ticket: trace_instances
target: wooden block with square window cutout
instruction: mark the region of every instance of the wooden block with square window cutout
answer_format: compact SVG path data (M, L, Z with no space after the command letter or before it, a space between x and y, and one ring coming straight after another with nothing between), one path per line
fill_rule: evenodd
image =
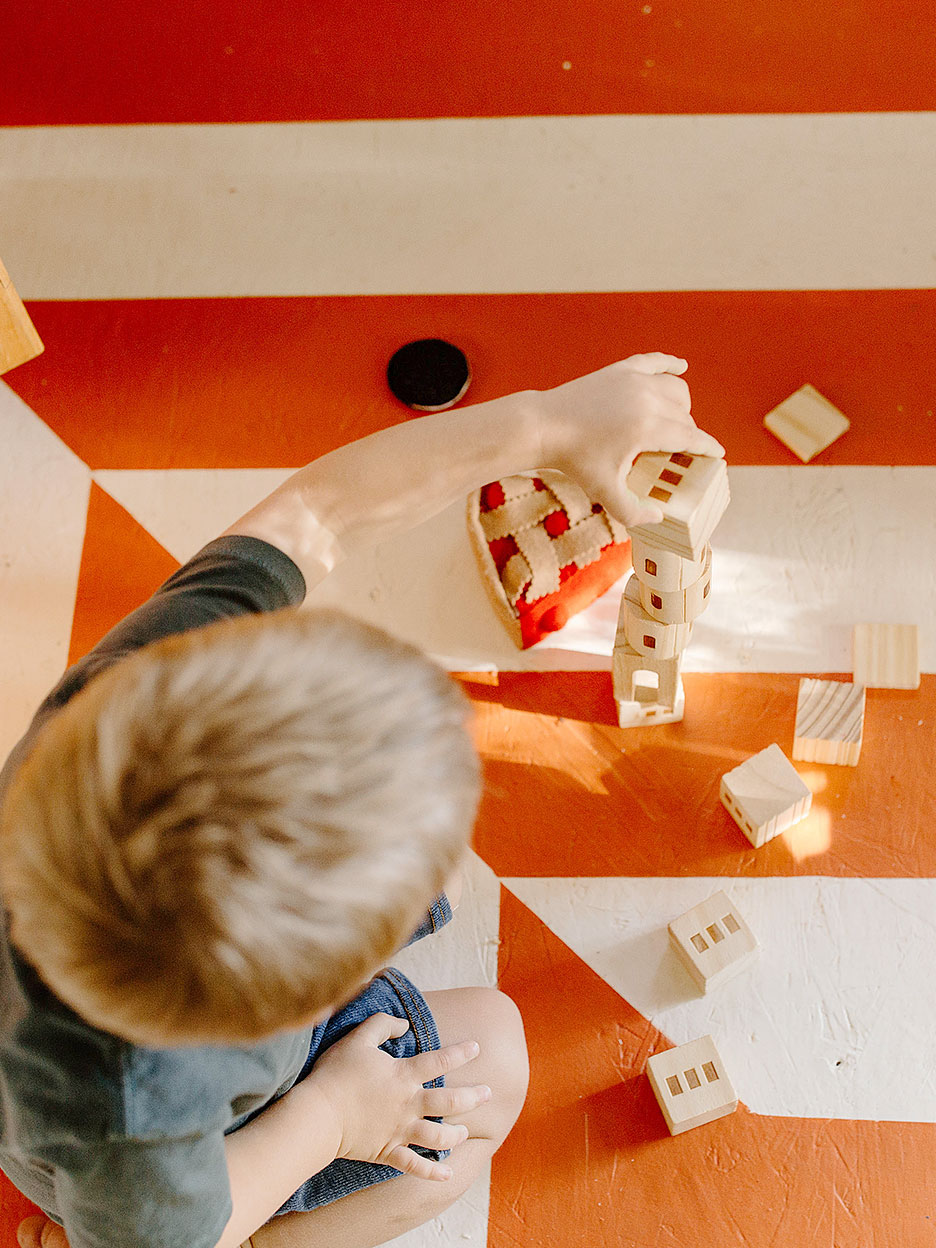
M640 602L640 585L636 575L632 575L626 584L621 602L617 631L631 648L641 654L662 659L671 658L681 654L691 638L692 622L664 623L655 619L644 610Z
M711 588L712 568L711 546L707 546L703 574L694 582L684 589L668 592L656 588L646 583L639 573L635 573L638 585L640 603L646 613L661 623L692 623L707 607Z
M676 1135L733 1113L738 1106L738 1099L711 1036L707 1035L699 1039L653 1055L648 1060L646 1070L650 1083L671 1135Z
M699 989L704 993L720 985L748 967L759 951L759 945L746 921L724 891L720 891L668 924L670 942L675 952Z
M853 636L853 666L855 683L870 688L917 689L921 683L918 652L918 627L913 624L855 624Z
M682 453L645 453L638 456L627 478L627 486L641 501L658 505L664 514L661 522L629 527L630 538L645 539L664 549L694 562L699 560L730 499L727 469L724 459Z
M764 417L764 426L803 462L808 462L848 430L850 426L848 418L841 412L813 386L806 383Z
M643 584L661 593L671 593L689 588L703 576L710 547L707 543L701 550L697 559L688 559L676 554L644 536L634 536L631 547L634 572Z
M854 766L858 763L861 750L866 699L864 686L850 682L802 678L799 685L797 702L793 758L802 761Z
M812 793L775 742L722 776L720 788L720 798L726 809L756 849L805 818L811 807Z

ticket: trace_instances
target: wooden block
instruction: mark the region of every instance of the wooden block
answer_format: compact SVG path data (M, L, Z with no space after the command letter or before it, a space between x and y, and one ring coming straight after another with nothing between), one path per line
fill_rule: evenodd
M663 520L655 524L635 526L629 529L630 535L651 541L660 547L694 562L698 561L729 501L727 468L724 460L701 455L646 453L638 457L627 478L627 487L643 501L657 503L663 512Z
M631 550L634 572L642 583L660 592L670 593L688 588L704 574L707 555L710 548L707 544L702 548L697 559L688 559L676 554L645 537L631 535Z
M757 956L759 945L750 928L735 906L722 890L667 925L671 944L696 984L703 993L718 986L746 968Z
M738 1099L711 1036L707 1035L699 1039L652 1056L648 1060L646 1070L652 1088L671 1134L675 1135L733 1113L738 1106Z
M664 659L680 655L691 638L692 622L662 623L646 613L640 603L638 578L633 574L626 583L619 614L618 633L622 632L627 643L631 648L641 654Z
M799 681L793 759L851 766L858 764L861 748L866 697L864 685L847 682L803 678Z
M853 636L853 666L855 683L870 688L916 689L920 683L918 648L918 630L916 625L882 624L855 624Z
M666 660L640 654L627 645L623 631L619 628L612 655L612 673L614 697L620 703L642 702L648 705L654 704L662 706L669 710L675 710L679 693L680 683L679 676L681 655ZM642 674L655 677L657 684L652 688L645 682L641 683L637 678Z
M806 384L766 415L763 423L776 437L804 462L808 462L849 429L850 421L811 384Z
M647 585L636 571L640 603L646 613L654 619L662 623L692 623L707 607L711 584L712 565L711 546L706 546L707 555L702 576L684 589L671 592L662 591Z
M4 267L0 261L0 375L43 352L43 344Z
M649 727L678 722L683 718L685 706L685 696L681 678L677 684L675 699L672 706L661 700L659 691L646 685L636 684L633 691L637 696L631 700L616 700L619 728L638 727Z
M812 794L777 744L772 744L722 776L719 796L729 813L755 847L761 846L805 817L810 810Z

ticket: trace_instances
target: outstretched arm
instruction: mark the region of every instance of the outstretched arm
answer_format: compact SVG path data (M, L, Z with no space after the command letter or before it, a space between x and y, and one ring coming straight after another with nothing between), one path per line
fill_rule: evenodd
M677 357L655 353L631 357L549 391L526 391L478 405L423 417L379 432L322 456L297 472L225 532L262 538L285 552L300 567L309 590L350 553L381 542L424 521L482 484L515 473L552 467L566 473L626 526L660 520L659 509L642 506L626 486L626 476L637 455L646 451L678 451L721 456L724 448L696 426L690 414L689 389L680 376L688 364Z

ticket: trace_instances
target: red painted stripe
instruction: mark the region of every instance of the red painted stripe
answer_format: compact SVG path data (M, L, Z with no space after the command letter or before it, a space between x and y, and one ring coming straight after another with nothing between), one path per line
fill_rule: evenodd
M385 365L400 344L418 337L447 337L467 351L474 375L467 401L478 402L523 389L552 387L636 351L665 349L688 358L696 419L725 443L731 464L799 464L798 460L761 426L764 414L808 380L851 418L851 430L813 461L819 464L936 464L933 430L936 364L936 291L932 290L700 292L154 300L85 302L31 302L29 309L47 350L5 379L92 468L296 467L331 449L412 415L388 393Z
M936 676L924 675L918 691L869 690L861 757L858 767L794 764L814 788L812 813L796 828L755 851L719 802L721 775L775 741L791 756L799 675L787 674L684 674L686 711L683 723L644 729L617 729L609 672L501 673L495 681L463 678L477 708L477 740L486 768L486 786L475 834L475 847L500 877L802 876L920 878L936 877L936 846L931 827L936 800Z
M119 0L64 5L54 0L35 0L7 12L1 124L220 122L630 113L710 113L926 110L936 106L936 9L910 0L853 0L848 4L807 5L795 0L604 0L584 7L578 0L555 0L519 9L496 0L432 0L370 0L366 3L275 5L248 0L127 4Z

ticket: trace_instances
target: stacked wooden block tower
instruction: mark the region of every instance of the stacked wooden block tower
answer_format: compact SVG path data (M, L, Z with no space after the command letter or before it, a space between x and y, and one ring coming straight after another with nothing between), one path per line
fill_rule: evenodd
M630 528L634 573L628 581L622 599L613 655L613 685L620 727L671 723L683 718L684 696L680 674L682 654L691 637L694 621L707 605L711 586L712 558L709 540L730 499L725 460L682 453L652 453L639 456L628 477L628 486L641 500L656 502L664 513L660 522ZM646 674L654 681L653 686L640 679Z

